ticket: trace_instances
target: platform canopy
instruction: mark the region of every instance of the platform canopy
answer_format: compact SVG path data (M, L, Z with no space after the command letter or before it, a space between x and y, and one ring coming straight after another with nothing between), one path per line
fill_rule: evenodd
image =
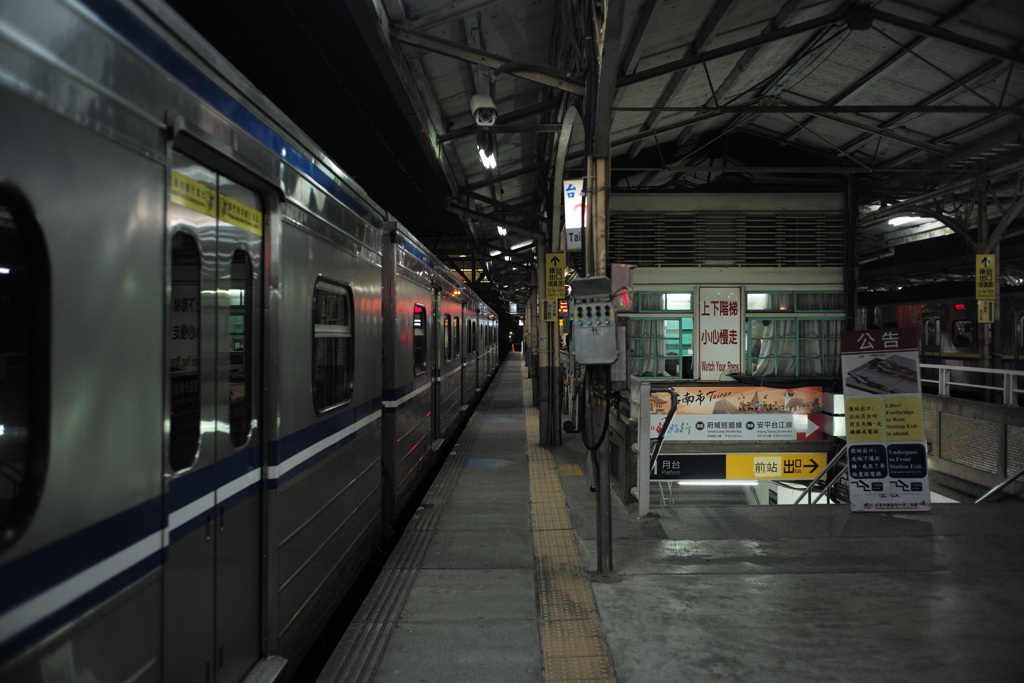
M1024 16L1018 0L501 0L294 0L256 5L240 0L171 0L174 6L422 240L472 282L508 300L526 300L540 245L561 229L560 182L586 176L588 154L605 153L610 161L613 193L844 191L852 197L861 288L887 288L974 276L974 254L1000 251L1000 278L1024 277L1021 121L1024 93ZM495 156L490 169L481 162L480 149Z

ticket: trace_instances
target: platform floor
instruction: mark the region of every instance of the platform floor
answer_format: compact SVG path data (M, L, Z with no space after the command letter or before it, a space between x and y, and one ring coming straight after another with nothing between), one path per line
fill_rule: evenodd
M612 572L596 574L596 500L581 472L585 453L577 435L567 435L561 447L538 446L538 414L532 403L520 353L508 357L318 682L349 681L467 683L565 681L617 681L624 683L715 681L869 681L1024 681L1024 503L937 504L927 513L853 513L845 506L690 506L658 509L642 520L613 493Z

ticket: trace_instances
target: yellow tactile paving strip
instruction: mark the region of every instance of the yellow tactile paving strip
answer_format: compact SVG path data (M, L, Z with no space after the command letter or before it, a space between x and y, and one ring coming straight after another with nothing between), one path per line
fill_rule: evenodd
M607 651L589 582L582 568L558 475L559 471L550 452L539 445L539 418L537 410L527 403L526 420L531 499L531 519L540 614L544 672L546 683L567 681L612 682L616 681L610 658Z

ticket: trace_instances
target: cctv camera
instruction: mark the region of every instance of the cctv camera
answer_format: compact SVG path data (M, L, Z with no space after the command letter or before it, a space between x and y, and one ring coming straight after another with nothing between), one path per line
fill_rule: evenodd
M488 127L494 125L497 117L497 110L494 101L489 95L483 94L474 94L470 100L470 108L474 116L477 125Z

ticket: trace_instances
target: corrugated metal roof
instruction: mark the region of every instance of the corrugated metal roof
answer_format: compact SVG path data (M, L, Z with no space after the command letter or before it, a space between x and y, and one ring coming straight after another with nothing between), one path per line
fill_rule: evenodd
M866 281L890 251L904 260L914 241L958 234L969 252L980 243L978 201L984 201L991 231L1018 208L1024 164L1018 123L1024 108L1024 14L1018 0L624 0L620 22L601 28L603 12L616 17L616 0L352 0L350 10L417 142L400 153L423 155L448 189L447 208L459 217L465 236L454 235L450 226L410 225L430 246L475 279L491 279L507 297L524 299L536 253L531 243L549 233L557 178L582 176L585 138L578 124L565 141L567 111L576 110L589 122L599 120L585 91L593 67L592 44L618 46L613 93L606 116L615 192L842 190L852 186L858 203L861 273ZM478 92L493 96L498 120L491 129L476 125L468 102ZM480 136L491 133L497 144L497 169L485 170L477 152ZM292 7L294 21L316 21L318 10L312 4ZM999 236L1004 244L1022 237L1020 221L1009 220ZM890 227L891 216L917 212L923 220ZM885 267L872 285L889 286L899 283ZM1012 260L1004 258L1004 275L1024 274ZM929 278L926 265L912 270L917 281ZM605 31L589 36L588 25ZM948 266L940 275L957 277Z

